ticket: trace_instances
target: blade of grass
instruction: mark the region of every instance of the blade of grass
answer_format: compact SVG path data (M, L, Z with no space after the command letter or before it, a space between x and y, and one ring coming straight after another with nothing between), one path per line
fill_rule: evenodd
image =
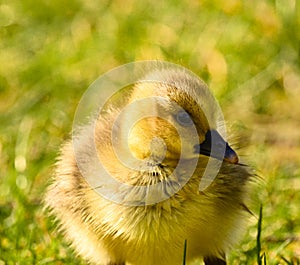
M262 258L260 254L261 252L261 236L262 220L262 206L261 204L260 209L258 222L257 233L256 247L257 251L257 261L258 265L262 265Z
M183 265L186 265L186 256L187 244L187 240L184 241L184 245L183 260Z
M288 261L285 257L281 256L281 259L287 263L285 264L292 265L293 265L293 263Z

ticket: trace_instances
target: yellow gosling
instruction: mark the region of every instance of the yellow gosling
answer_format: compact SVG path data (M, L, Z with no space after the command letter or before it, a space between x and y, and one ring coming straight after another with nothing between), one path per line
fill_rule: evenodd
M238 240L247 219L244 201L247 196L247 184L251 176L246 167L238 164L238 156L218 132L218 121L216 104L207 87L204 83L180 70L161 70L153 75L159 75L161 82L154 81L136 83L123 101L127 105L136 102L121 118L116 129L113 124L123 108L109 103L104 110L95 121L95 135L93 123L79 129L76 135L78 158L74 154L74 144L70 141L63 146L56 167L56 173L46 195L46 204L59 221L61 229L77 253L93 264L108 265L179 265L183 263L184 242L187 241L187 264L198 258L203 258L205 265L226 264L226 255ZM133 188L130 192L115 190L115 194L123 192L124 203L115 202L101 195L83 174L89 174L88 179L98 178L98 174L93 175L96 161L100 161L114 179L129 185L147 187L157 184L162 184L156 193L140 194L141 202L134 202L136 194L142 191ZM200 183L210 158L220 162L220 167L212 183L204 189L200 189ZM116 137L120 142L117 147L122 154L122 162L114 150L111 131L115 129ZM182 181L191 166L192 170L186 183ZM212 147L224 149L222 154L212 152ZM156 113L138 120L140 114ZM167 199L155 201L161 194ZM95 143L97 155L92 152ZM180 169L176 168L181 160ZM126 157L129 149L130 156Z

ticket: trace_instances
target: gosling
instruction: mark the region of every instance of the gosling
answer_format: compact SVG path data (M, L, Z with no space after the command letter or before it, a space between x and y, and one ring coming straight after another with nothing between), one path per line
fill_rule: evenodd
M107 103L104 109L90 124L78 129L74 138L63 146L56 167L56 173L47 191L45 201L52 214L58 219L62 231L77 253L92 264L109 265L178 265L183 263L184 245L186 241L186 263L190 264L197 259L203 259L205 265L226 265L226 255L238 240L244 227L247 214L245 203L250 177L249 169L238 162L238 156L217 130L221 128L216 103L207 86L199 79L182 70L172 70L162 69L148 75L147 80L155 76L154 81L140 82L131 87L124 98ZM99 160L104 169L120 185L107 188L109 192L102 192L105 181L97 185L97 180L108 176L99 176L97 169ZM205 175L210 159L216 162L215 178L210 181ZM125 105L131 107L124 111ZM115 147L113 140L118 141Z

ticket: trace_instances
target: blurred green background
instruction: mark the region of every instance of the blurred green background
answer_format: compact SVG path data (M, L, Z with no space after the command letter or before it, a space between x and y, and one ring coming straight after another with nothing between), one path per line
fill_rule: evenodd
M256 217L250 218L250 224L243 241L230 255L230 264L256 264L256 249L257 217L260 201L263 205L262 250L266 255L268 264L299 264L300 250L300 50L300 0L258 0L162 1L146 1L130 0L126 1L62 0L0 0L0 264L85 264L76 258L59 233L55 232L52 220L44 216L41 204L45 188L53 171L53 166L60 144L69 137L74 113L82 94L97 77L116 66L137 60L158 59L180 64L192 70L207 82L218 99L228 123L236 135L241 135L249 139L249 145L240 150L244 160L254 166L261 179L254 184L253 202L250 206Z

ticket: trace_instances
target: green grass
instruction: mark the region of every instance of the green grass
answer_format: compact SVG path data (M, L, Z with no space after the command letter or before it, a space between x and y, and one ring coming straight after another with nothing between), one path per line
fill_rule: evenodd
M258 223L257 228L257 235L256 246L257 260L257 264L259 265L263 265L262 260L266 261L265 253L261 254L261 234L262 226L263 210L262 206L260 207Z
M208 1L163 1L155 2L128 0L124 6L123 1L93 1L55 0L51 1L15 0L1 0L0 5L0 218L0 264L85 264L72 254L60 234L55 232L52 220L44 216L41 204L45 188L53 170L53 164L60 145L69 135L76 106L86 88L100 75L116 66L132 61L148 59L159 59L181 64L201 76L210 86L221 104L226 119L237 135L247 136L250 145L240 150L245 160L254 166L262 180L255 184L250 208L256 217L251 217L246 234L241 244L235 248L230 257L230 264L257 264L257 245L256 241L259 206L263 204L263 217L260 231L260 248L261 262L269 264L299 264L300 250L300 122L300 57L300 0Z

